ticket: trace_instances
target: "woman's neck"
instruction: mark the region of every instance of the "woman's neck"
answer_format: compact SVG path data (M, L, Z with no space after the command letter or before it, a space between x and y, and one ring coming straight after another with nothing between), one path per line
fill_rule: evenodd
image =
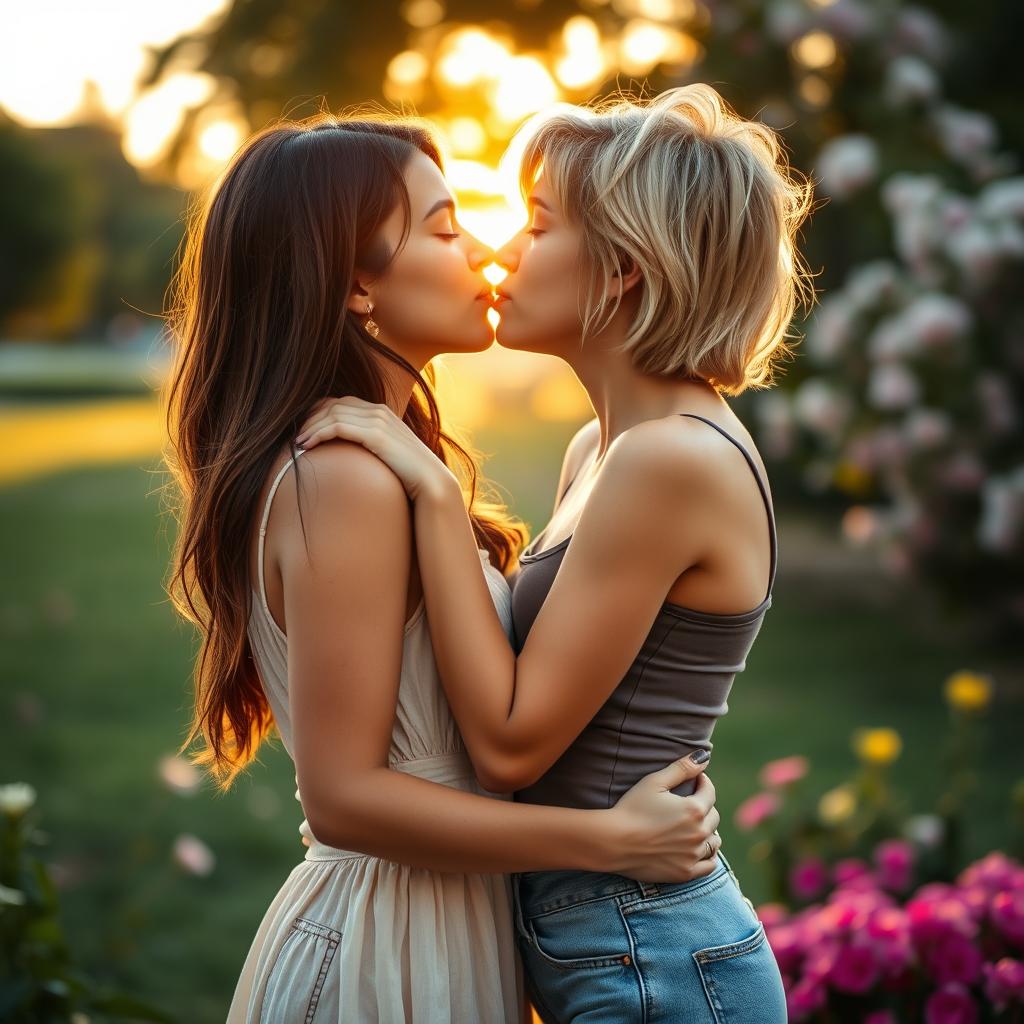
M589 341L567 361L585 389L599 421L600 429L600 442L595 461L600 461L610 445L620 434L639 423L685 411L711 413L726 403L713 386L705 381L664 377L644 373L634 366L629 353L618 351L625 334L625 328L610 335L607 330L595 338L593 345ZM609 330L615 327L614 320Z

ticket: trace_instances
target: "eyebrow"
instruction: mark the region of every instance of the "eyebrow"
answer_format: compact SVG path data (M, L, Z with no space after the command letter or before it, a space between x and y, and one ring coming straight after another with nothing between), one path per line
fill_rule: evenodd
M425 221L428 219L435 213L442 209L449 208L454 215L455 209L455 204L451 197L439 200L432 206L423 219Z
M541 199L532 196L527 199L527 205L534 204L550 213L553 212L550 206Z

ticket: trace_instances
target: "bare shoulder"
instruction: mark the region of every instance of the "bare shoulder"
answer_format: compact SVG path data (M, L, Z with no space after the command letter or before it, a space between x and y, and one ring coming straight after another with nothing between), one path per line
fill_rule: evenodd
M309 472L299 474L302 497L317 503L382 510L407 507L408 500L400 480L384 462L357 443L334 439L323 443L305 453L299 461Z
M673 415L640 423L621 433L609 447L603 474L634 487L640 485L645 492L669 493L709 483L720 455L721 436L705 425L677 415Z
M360 544L383 542L391 544L403 542L411 528L408 499L401 482L384 462L358 444L342 440L331 440L307 451L298 459L295 471L285 477L293 499L284 503L295 530L287 530L303 548L306 541L325 543L335 550L358 538Z

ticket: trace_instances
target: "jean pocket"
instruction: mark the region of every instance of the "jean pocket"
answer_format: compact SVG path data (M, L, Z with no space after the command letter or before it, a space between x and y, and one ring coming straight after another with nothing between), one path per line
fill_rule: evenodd
M605 897L534 915L523 914L528 947L548 965L567 970L588 969L627 965L632 962L630 940L619 911L619 902L613 897Z
M331 1006L328 1016L336 1016L340 1001L337 977L330 969L342 937L341 932L315 921L299 916L294 919L274 961L265 988L260 1018L262 1024L312 1024L319 1006Z
M745 1024L785 1024L787 1017L785 991L780 972L767 939L763 923L758 920L751 934L734 942L698 950L692 953L716 1024L730 1024L741 1021Z

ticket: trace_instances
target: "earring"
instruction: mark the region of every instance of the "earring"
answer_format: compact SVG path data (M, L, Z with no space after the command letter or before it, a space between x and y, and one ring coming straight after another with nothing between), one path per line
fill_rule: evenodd
M368 318L365 323L365 328L370 335L376 339L379 335L379 325L369 317L373 310L372 302L367 304L366 314Z

